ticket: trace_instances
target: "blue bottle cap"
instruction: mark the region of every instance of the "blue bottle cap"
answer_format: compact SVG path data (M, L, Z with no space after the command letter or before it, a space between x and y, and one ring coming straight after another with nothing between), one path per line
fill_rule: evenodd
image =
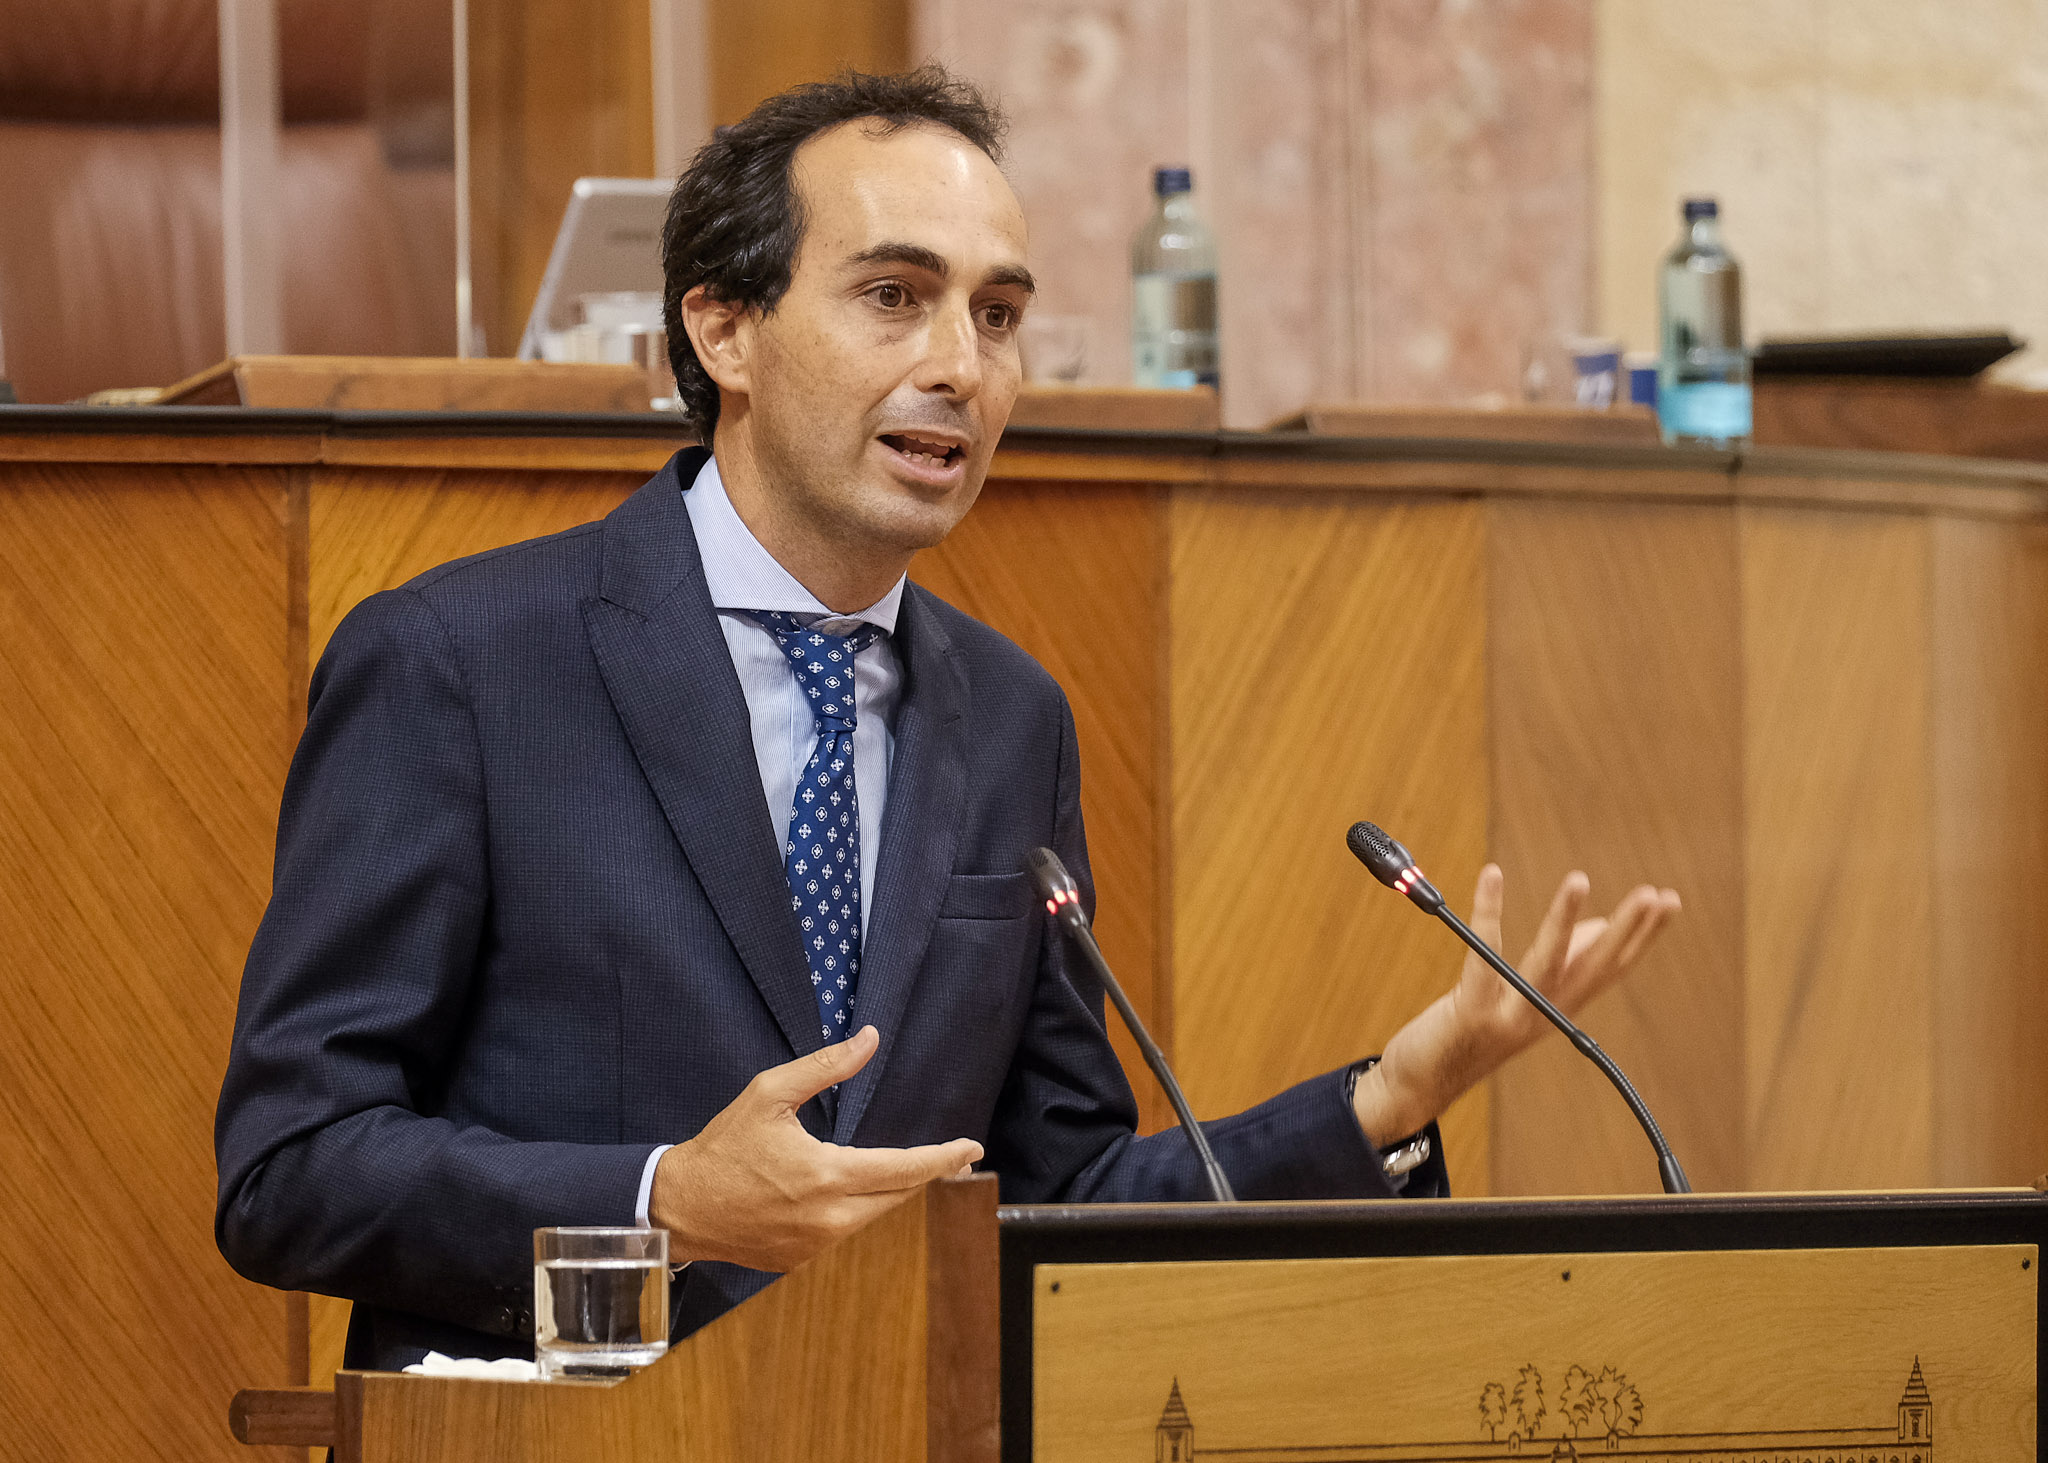
M1191 170L1185 167L1160 167L1155 170L1155 191L1158 196L1165 197L1173 194L1190 192L1192 188Z
M1709 197L1694 197L1685 199L1683 205L1683 216L1688 223L1703 218L1718 218L1718 204L1716 199Z

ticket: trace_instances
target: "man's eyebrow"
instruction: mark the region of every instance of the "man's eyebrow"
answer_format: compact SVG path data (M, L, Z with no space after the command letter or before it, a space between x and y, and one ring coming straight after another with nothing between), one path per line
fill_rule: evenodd
M984 281L984 286L1011 287L1018 288L1028 295L1035 295L1036 289L1035 279L1029 270L1019 265L1000 266L991 272Z
M951 267L943 256L926 247L906 242L886 241L859 252L849 257L848 264L856 268L878 264L893 264L912 268L944 278L950 277Z
M907 242L886 241L849 256L847 264L856 269L880 264L905 266L948 280L952 273L951 265L942 255L927 247ZM1036 294L1036 282L1030 271L1020 265L1004 265L992 270L982 283L984 287L1010 287L1020 289L1027 294Z

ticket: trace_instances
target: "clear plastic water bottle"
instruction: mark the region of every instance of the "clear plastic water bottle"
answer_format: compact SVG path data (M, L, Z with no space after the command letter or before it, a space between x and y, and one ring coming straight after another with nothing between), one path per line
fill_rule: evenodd
M1740 267L1721 240L1717 201L1711 198L1688 198L1683 203L1684 232L1662 265L1659 290L1660 344L1657 409L1663 441L1725 447L1746 442L1752 429L1750 366L1742 335Z
M1186 388L1219 385L1216 260L1213 238L1193 207L1191 173L1184 168L1158 168L1155 173L1156 206L1132 246L1134 379L1140 387Z

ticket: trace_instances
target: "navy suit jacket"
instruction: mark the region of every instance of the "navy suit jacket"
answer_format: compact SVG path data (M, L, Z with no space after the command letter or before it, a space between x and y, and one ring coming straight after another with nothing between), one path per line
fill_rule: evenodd
M432 1348L465 1355L531 1354L531 1230L550 1224L631 1224L649 1146L690 1138L759 1072L820 1045L812 993L733 666L707 592L682 493L703 459L683 453L604 521L443 566L355 608L320 659L281 811L273 894L248 960L217 1121L218 1245L240 1273L265 1284L354 1298L349 1364L395 1368ZM1063 963L1020 864L1032 846L1051 845L1089 890L1074 722L1056 683L1014 644L912 584L896 632L906 673L859 999L881 1047L833 1104L814 1100L800 1116L818 1137L871 1147L976 1138L1007 1202L1202 1198L1202 1177L1182 1134L1135 1137L1136 1105L1105 1034L1101 993ZM1242 1198L1389 1196L1390 1190L1332 1072L1207 1130ZM676 1296L676 1335L701 1325L773 1279L737 1266L694 1264Z

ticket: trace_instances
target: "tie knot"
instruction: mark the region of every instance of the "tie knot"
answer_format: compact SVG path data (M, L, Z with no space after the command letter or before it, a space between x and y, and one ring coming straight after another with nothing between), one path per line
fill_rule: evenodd
M800 624L789 613L754 611L754 618L774 634L811 706L819 732L851 732L856 724L854 661L856 656L882 635L880 628L865 624L842 636Z

